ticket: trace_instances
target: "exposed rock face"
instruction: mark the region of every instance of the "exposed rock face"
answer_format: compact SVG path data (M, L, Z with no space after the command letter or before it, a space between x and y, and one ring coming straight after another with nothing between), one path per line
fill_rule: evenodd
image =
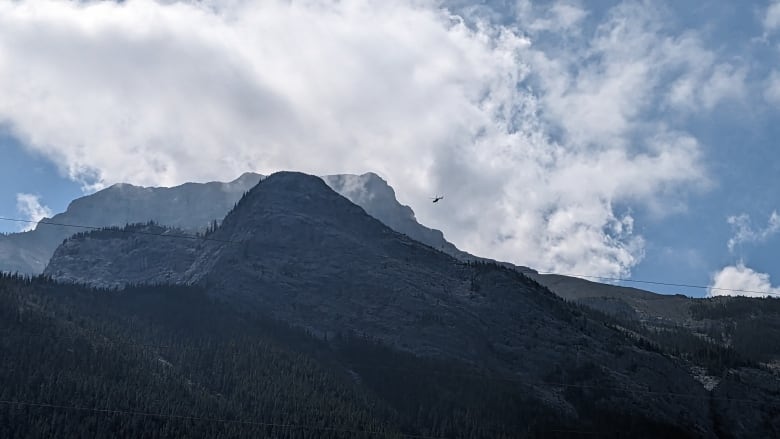
M244 193L256 185L263 176L256 174L248 173L231 182L190 183L171 188L154 188L140 187L127 184L117 184L91 195L74 200L65 212L44 221L52 223L85 226L108 227L152 221L189 232L204 230L213 220L220 220ZM67 238L86 229L46 224L39 224L34 231L0 236L0 271L15 272L26 274L39 274L43 271L56 248Z
M66 237L73 233L72 231L67 235L56 241L50 239L49 242L44 242L43 236L35 231L28 231L28 232L0 235L0 271L14 273L16 272L24 274L37 274L41 272L48 262L51 255L54 249Z
M153 224L133 225L121 229L111 230L103 230L97 233L80 234L68 239L58 247L52 260L44 273L62 282L75 283L84 283L97 288L119 289L129 284L158 284L179 283L183 281L181 274L190 267L202 245L180 230L167 228ZM89 278L84 277L84 273L89 273Z
M117 184L91 195L74 200L65 212L55 216L46 222L101 227L108 227L153 221L159 224L181 229L188 233L204 230L213 220L221 221L242 195L253 187L264 177L259 174L247 173L232 182L190 183L170 188L139 187L127 184ZM373 173L368 173L361 175L330 175L322 178L334 190L363 208L390 228L446 253L464 260L474 257L459 250L445 239L440 231L428 228L418 223L411 208L398 202L392 189L385 180ZM85 229L41 224L33 231L0 236L0 271L37 274L42 272L57 246L65 239Z
M609 398L593 393L594 404L619 405L626 411L706 436L712 435L706 407L664 396L664 392L705 396L705 390L686 371L664 356L639 349L620 334L594 323L540 285L516 271L491 264L467 264L388 228L352 202L334 192L319 178L296 173L276 173L261 182L245 196L208 240L192 242L153 235L102 231L75 237L57 250L45 272L56 278L95 284L132 283L142 279L198 284L223 300L248 311L262 313L322 335L340 333L366 334L419 355L458 359L489 370L531 382L541 403L574 412L576 405L565 389L551 384L563 380L583 388L654 389L655 394L635 394L621 390Z
M441 231L429 228L417 222L415 215L411 208L398 202L394 190L385 180L373 173L367 173L362 175L353 175L347 174L326 176L322 179L335 191L348 199L355 204L362 207L368 214L379 220L391 229L407 235L413 239L462 260L470 260L476 257L460 250L451 243L447 241Z

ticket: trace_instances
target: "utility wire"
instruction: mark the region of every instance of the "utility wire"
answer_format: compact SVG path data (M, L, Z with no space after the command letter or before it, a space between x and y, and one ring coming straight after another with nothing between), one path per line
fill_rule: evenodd
M138 416L239 424L280 428L296 428L357 434L380 435L388 436L393 433L345 429L295 424L268 423L233 419L214 418L112 409L103 409L22 401L0 400L0 404L69 410L86 411L108 415ZM463 376L475 378L516 382L528 385L544 385L586 389L619 390L634 393L710 400L710 399L748 403L761 403L747 399L695 395L683 393L650 391L649 390L537 381L532 381L513 378L471 374L445 374L452 376ZM90 230L105 230L115 232L180 239L211 241L233 244L240 244L236 241L218 239L201 236L159 233L104 227L18 219L14 218L0 217L0 221L41 224ZM537 272L541 275L556 275L619 282L625 282L691 288L780 296L780 294L761 291L737 289L677 283L566 273L546 272ZM133 343L119 343L111 341L102 341L101 344L115 345L120 344L145 348L167 349L171 346L152 345ZM370 366L355 364L351 366L379 369L391 369L415 372L411 369L395 368L387 366ZM440 437L418 435L400 434L404 437L424 439L444 439ZM565 430L549 430L553 432L566 432L584 434L601 434L598 432L592 432ZM29 334L33 336L45 336L43 335Z
M762 402L744 398L738 398L710 396L687 393L659 391L654 391L647 389L599 385L593 384L578 384L553 381L534 380L504 376L492 375L481 373L462 373L443 372L434 370L429 373L435 375L493 381L510 382L532 386L538 385L569 388L621 391L637 394L677 397L689 399L714 400L730 401L754 404L762 404ZM420 375L419 369L407 368L375 363L354 363L346 361L338 364L347 369L354 367L363 369L384 370L391 370ZM163 345L107 340L99 340L95 344L103 346L124 346L163 350L180 348L172 344ZM26 337L46 338L54 340L85 340L85 336L61 336L23 331L17 331L23 333L16 337ZM187 345L186 349L190 351L205 351L213 348ZM241 340L227 340L218 344L226 345ZM780 408L780 398L768 398L774 401ZM10 333L10 328L2 328L0 332ZM16 336L16 334L4 335L6 338Z
M265 427L291 429L304 429L361 435L382 436L389 437L398 436L411 439L450 439L443 436L433 436L365 430L358 430L330 427L323 427L310 425L271 423L233 419L212 418L193 416L146 412L116 409L105 409L46 403L12 400L0 400L0 405L16 406L90 412L108 416L109 415L150 417L158 418L231 424L238 424ZM622 432L614 431L593 431L550 429L543 432L562 433L571 433L585 435L617 434ZM500 431L506 434L513 432L491 428L491 430Z
M766 405L766 401L760 401L743 398L737 398L674 392L656 391L635 388L598 385L594 384L568 384L564 382L533 380L476 373L449 373L434 370L429 373L436 375L508 382L513 382L530 386L541 385L564 388L593 389L659 396L677 397L696 400L732 402L746 404ZM0 400L0 404L11 404L60 409L65 409L96 412L108 415L112 414L132 416L144 416L188 420L194 420L285 428L313 429L317 430L342 432L355 434L382 435L388 436L395 433L332 428L307 425L268 423L232 419L212 418L121 410L58 405L45 403L31 403L23 401L4 401ZM345 368L355 367L363 369L392 370L421 375L420 371L417 369L365 363L352 363L348 362L338 363ZM171 345L160 345L102 340L97 343L104 345L123 345L147 348L166 349L175 347ZM576 433L587 435L595 435L619 432L594 432L574 430L545 430L549 432ZM32 333L24 331L28 336L56 339L77 339L81 337L63 337L38 333ZM413 439L446 439L441 437L398 433L403 437ZM768 398L771 406L780 406L780 399L774 398ZM205 350L209 348L195 346L188 346L187 350ZM233 341L226 341L220 344L227 344Z
M135 234L151 236L156 236L177 239L179 239L211 241L234 244L240 244L236 241L226 240L211 238L204 236L173 234L148 232L137 230L131 230L112 227L113 226L104 227L70 224L50 222L51 221L35 221L4 217L0 217L0 221L41 224L90 230L97 231L107 231L131 234Z
M706 289L735 292L740 292L776 296L780 296L780 293L775 293L762 291L726 288L697 285L666 282L634 279L617 278L600 276L595 276L579 274L548 272L538 272L539 275L552 275L596 279L610 281L636 283L690 288Z
M554 275L619 282L623 282L687 288L692 288L708 290L715 290L741 293L756 294L780 297L780 293L752 290L717 287L669 282L619 278L568 273L548 272L536 272L540 275ZM150 236L156 236L179 239L210 241L233 244L243 244L237 241L210 238L205 236L185 235L146 232L142 231L83 225L58 223L47 221L36 221L5 217L0 217L0 221L40 224L58 226L100 231L103 230L131 234L138 234Z
M22 401L0 400L0 404L26 406L67 410L88 411L106 415L142 416L183 420L197 420L207 422L239 424L279 428L300 429L305 429L377 436L388 436L399 435L404 438L415 439L448 439L444 437L364 430L356 430L293 424L268 423L235 419L209 418L193 416L145 412L117 409L104 409L43 403L37 403ZM625 392L666 396L675 396L706 400L722 400L756 404L761 402L743 399L720 397L712 397L690 394L666 392L656 392L638 389L630 389L626 387L610 387L594 385L588 385L568 384L557 382L536 381L506 377L492 376L478 373L445 373L431 370L431 374L449 377L462 377L483 380L493 380L530 385L543 385L555 387L625 391ZM401 371L405 373L421 375L418 369L362 363L339 364L344 368L358 367L362 369L389 370ZM139 343L102 340L97 343L101 345L128 346L145 348L162 349L175 348L171 345L158 345ZM544 431L552 433L573 433L587 435L618 434L618 431L592 431L552 429ZM83 337L69 336L58 336L39 333L24 332L26 336L68 340L84 339ZM518 429L518 425L508 426L489 428L498 432L511 433L506 427ZM210 348L187 345L187 350L206 350ZM8 331L8 328L0 329L0 332ZM221 343L229 345L233 340Z
M198 421L228 424L237 424L253 426L290 429L303 429L354 434L362 434L376 436L395 436L394 432L383 432L367 430L357 430L333 427L327 427L299 424L292 424L272 423L237 419L217 418L172 414L159 413L128 410L90 407L12 400L0 400L0 404L12 406L20 406L89 412L107 415L114 415L148 417L192 421ZM398 433L402 437L413 439L446 439L441 437Z
M134 416L230 424L234 424L285 429L302 429L352 434L390 437L399 435L404 438L415 439L448 439L443 436L434 436L352 429L299 424L270 423L266 422L236 419L218 418L148 412L118 409L74 406L16 400L0 400L0 405L19 406L88 412L104 415ZM735 402L757 404L763 404L759 401L722 397L705 397L687 394L679 394L668 392L655 392L627 389L612 388L600 386L589 386L559 383L540 383L558 387L577 388L593 388L605 390L623 390L630 393L647 393L665 396L688 396L694 399L730 401ZM549 433L562 433L588 435L618 434L618 431L590 431L578 430L550 429L545 431ZM506 428L490 427L491 430L510 433ZM413 369L405 369L414 373Z

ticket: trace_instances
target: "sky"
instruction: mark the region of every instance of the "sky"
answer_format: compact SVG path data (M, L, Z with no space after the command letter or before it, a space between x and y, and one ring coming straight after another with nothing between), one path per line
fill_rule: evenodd
M693 295L733 294L725 288L780 294L780 150L780 1L635 1L293 0L112 1L0 0L0 216L38 219L64 210L71 200L117 182L166 187L190 181L232 180L245 171L297 170L315 174L376 172L394 187L400 201L411 206L422 224L442 230L449 241L472 253L551 272L709 286L705 289L643 285L652 291ZM17 232L20 224L0 222L0 231ZM430 196L444 194L444 202L430 204Z

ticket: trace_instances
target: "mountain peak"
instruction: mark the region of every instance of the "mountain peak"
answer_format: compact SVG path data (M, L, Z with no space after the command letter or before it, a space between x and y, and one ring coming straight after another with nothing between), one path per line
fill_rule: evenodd
M310 226L314 224L323 225L327 224L338 229L358 232L367 228L374 229L386 227L377 220L367 215L364 210L333 190L319 177L299 172L282 171L272 174L263 180L244 196L234 210L226 216L218 233L221 239L240 240L249 233L258 235L257 231L273 227L286 229L304 223ZM233 235L238 233L242 238ZM266 235L261 232L259 236Z
M330 190L323 180L319 177L295 171L280 171L270 175L262 181L262 186L266 188L271 187L278 187L284 190L298 192L308 190Z
M351 204L347 199L335 192L319 177L299 172L287 171L281 171L272 174L262 180L248 192L239 204L239 208L246 203L250 203L261 212L277 209L298 210L318 204L317 209L323 209L321 213L332 210L329 206L318 203L313 203L314 200ZM362 211L359 206L352 206Z
M235 179L234 180L223 184L230 185L250 185L251 188L255 185L265 177L264 175L253 172L245 172Z

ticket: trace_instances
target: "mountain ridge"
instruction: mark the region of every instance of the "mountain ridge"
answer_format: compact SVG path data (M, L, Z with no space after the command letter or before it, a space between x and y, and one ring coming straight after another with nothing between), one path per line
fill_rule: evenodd
M118 183L96 193L73 200L65 211L43 221L52 223L69 224L99 228L121 226L152 221L192 233L205 231L215 221L221 221L242 195L256 185L264 176L256 173L248 172L229 182L187 183L173 187L146 187L123 183ZM369 172L361 175L346 174L326 175L321 178L334 189L395 230L438 249L458 257L470 257L446 240L440 231L428 228L418 223L411 208L398 202L394 191L385 180L374 173ZM48 224L39 224L34 231L8 234L0 237L0 271L33 274L42 273L49 259L58 245L65 239L83 230Z
M73 200L65 211L43 221L50 223L67 224L100 228L152 221L193 232L205 230L213 221L221 219L241 195L255 185L263 177L258 174L246 173L231 182L187 183L171 188L153 188L136 186L124 183L116 184L90 195ZM38 224L35 230L0 237L0 271L33 274L42 273L52 254L62 241L84 229L50 224Z
M247 193L210 236L215 239L192 244L201 246L188 270L170 269L180 274L175 282L198 285L216 298L304 329L322 337L334 338L339 334L362 333L414 355L456 360L519 379L547 381L551 370L558 368L578 385L608 382L615 388L635 384L635 380L669 392L703 393L704 389L689 374L663 355L635 347L621 332L594 324L589 318L545 288L515 270L492 263L475 262L465 263L394 231L327 186L320 178L294 173L278 173L268 177ZM152 255L160 251L158 241L149 237L93 232L72 241L85 252L99 252L95 259L108 261L111 279L121 279L126 268L117 257L116 247L131 242ZM665 423L687 405L672 401L646 403L625 394L626 402L636 413ZM575 403L544 385L533 388L534 397L562 411L576 411ZM706 410L692 413L682 423L697 431L708 432ZM46 273L57 279L57 270L69 270L56 253ZM114 239L115 243L93 246L82 244L93 239ZM177 264L182 257L160 256L160 263ZM86 266L72 268L80 271L84 280L95 270ZM599 365L590 372L575 371L582 363ZM632 371L632 364L644 364L644 368ZM622 353L618 360L612 356L616 350Z
M321 176L330 187L394 230L463 261L496 262L526 274L567 300L583 304L611 314L617 314L660 325L691 323L688 312L693 302L686 298L658 294L638 289L591 282L576 277L541 274L530 268L475 256L461 250L445 239L441 231L428 228L418 222L411 208L398 202L393 188L377 174L369 172L361 175L343 174ZM254 173L245 173L231 182L187 183L171 188L149 188L120 183L92 195L73 200L65 212L54 216L50 222L101 227L110 227L152 221L162 225L178 228L187 233L204 232L216 222L221 221L242 195L256 185L264 176ZM67 238L82 229L40 224L36 231L0 236L0 271L34 274L42 272L57 247Z

